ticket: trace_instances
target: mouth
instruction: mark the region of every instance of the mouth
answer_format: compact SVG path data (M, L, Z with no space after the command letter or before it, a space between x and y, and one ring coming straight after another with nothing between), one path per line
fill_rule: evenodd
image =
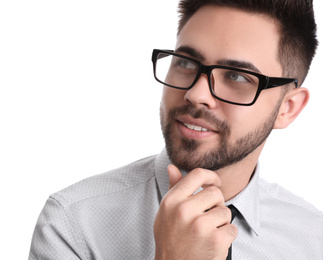
M197 131L200 132L205 132L212 131L208 129L201 126L195 125L184 123L182 123L184 126L191 130Z
M178 129L181 136L187 139L196 140L205 140L215 135L218 136L219 132L215 130L204 121L204 120L181 118L180 120L176 120L177 122Z
M199 132L219 132L218 129L217 129L205 120L200 118L201 119L196 119L189 116L181 116L177 118L176 121L187 128L187 129Z

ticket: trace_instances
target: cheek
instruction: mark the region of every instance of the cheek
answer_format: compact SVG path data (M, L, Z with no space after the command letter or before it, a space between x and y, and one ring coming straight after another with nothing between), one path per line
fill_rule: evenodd
M236 140L244 136L253 130L257 129L265 123L271 115L276 108L278 102L280 98L281 89L277 88L264 91L260 95L255 104L251 106L234 106L230 105L223 109L225 114L224 116L230 125L231 127L231 141Z
M231 134L230 138L232 142L246 135L253 127L254 129L254 120L259 115L254 115L249 107L236 106L230 108L229 111L225 110L223 110L227 112L225 116L226 119L230 125L231 130Z
M169 111L171 108L182 105L183 102L184 104L184 98L186 91L180 90L175 89L164 86L162 95L161 104L161 108L165 111Z

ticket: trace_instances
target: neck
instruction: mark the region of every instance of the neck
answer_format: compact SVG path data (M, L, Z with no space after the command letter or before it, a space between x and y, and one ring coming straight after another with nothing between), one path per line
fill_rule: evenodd
M219 170L216 172L219 176L221 180L222 184L220 188L223 194L225 201L227 201L233 198L239 194L248 184L251 178L257 164L258 159L261 151L263 147L261 146L256 149L256 150L241 161L233 165L228 166Z

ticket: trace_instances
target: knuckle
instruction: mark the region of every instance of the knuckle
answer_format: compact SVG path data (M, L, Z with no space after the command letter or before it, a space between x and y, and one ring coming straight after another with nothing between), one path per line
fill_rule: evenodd
M218 187L214 186L210 186L209 188L211 191L214 197L219 198L221 198L222 200L223 196L223 195L221 191Z
M205 172L206 171L201 168L194 168L196 169L192 170L191 174L198 176L203 175Z
M203 202L208 201L212 201L216 202L217 194L216 187L208 187L195 196L196 199L197 197L199 201Z
M218 203L218 205L223 203L224 205L224 199L222 191L217 187L215 186L210 186L205 189L206 194L207 193L208 193L210 198L212 198L217 205Z
M162 201L160 205L160 209L164 211L169 211L173 206L172 200L170 196L165 196Z
M217 209L219 216L222 216L220 217L228 221L229 223L231 219L231 212L229 208L225 206L218 206Z
M228 224L228 230L227 228L228 236L229 234L232 238L236 238L238 234L238 229L234 224L230 224L229 226Z
M231 244L237 236L238 234L238 229L235 225L231 224L228 224L217 230L213 233L213 240L216 245Z
M194 234L201 234L201 235L205 234L208 229L209 231L209 224L204 221L202 217L199 217L195 219L192 225L192 230Z
M217 195L215 194L219 194L220 191L218 187L217 189L217 187L212 185L213 186L210 186L204 189L207 191L211 193Z
M184 202L178 206L177 209L175 217L176 217L176 220L180 221L185 223L188 222L189 214L190 209L186 202Z
M214 245L215 245L217 246L222 244L223 242L223 237L220 232L214 232L212 238Z

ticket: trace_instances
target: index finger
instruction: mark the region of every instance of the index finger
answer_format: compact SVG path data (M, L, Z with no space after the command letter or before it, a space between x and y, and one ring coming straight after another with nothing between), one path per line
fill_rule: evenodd
M214 171L198 168L196 168L190 172L173 187L169 192L170 193L174 194L175 197L180 200L185 199L190 196L201 187L204 185L208 186L213 185L219 187L221 186L221 181L219 177Z

